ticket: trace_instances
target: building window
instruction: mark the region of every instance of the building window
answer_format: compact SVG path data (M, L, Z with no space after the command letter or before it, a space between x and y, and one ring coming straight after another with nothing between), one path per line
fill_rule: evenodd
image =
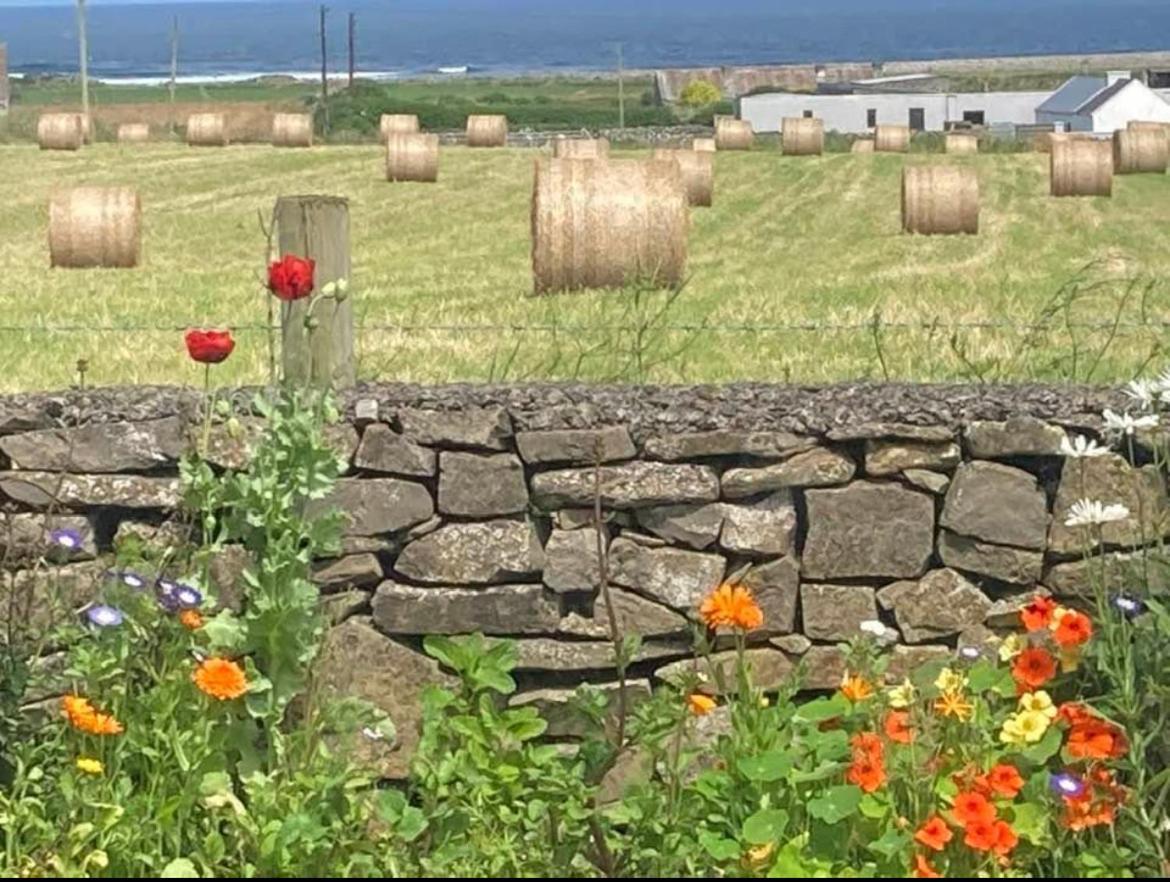
M813 111L809 110L805 110L804 112L803 110L803 117L806 118L813 118Z
M982 111L964 111L962 116L963 122L973 125L982 126L985 124L985 113Z
M877 124L877 110L872 108L866 110L867 116L867 120L866 124L868 128L874 128Z
M925 131L925 113L924 108L909 108L909 126L912 131Z

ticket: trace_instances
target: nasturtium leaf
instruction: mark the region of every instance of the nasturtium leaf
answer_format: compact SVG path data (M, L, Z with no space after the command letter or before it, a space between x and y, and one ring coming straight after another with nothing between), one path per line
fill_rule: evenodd
M872 819L879 819L884 817L889 813L889 808L888 804L876 798L871 794L866 794L861 800L859 807L860 812L864 817Z
M794 723L818 723L848 713L851 708L849 701L839 693L835 693L832 697L821 697L797 706L793 719Z
M811 816L828 824L835 824L854 814L859 808L863 792L857 787L853 785L839 785L827 789L823 794L807 802L807 810Z
M731 861L736 860L740 857L741 849L737 841L721 836L711 831L703 831L698 838L701 845L710 856L718 861Z
M742 828L742 836L748 842L754 845L760 845L779 840L784 833L788 822L788 812L782 809L765 809L757 812L744 821Z
M162 870L160 874L160 878L201 878L200 874L193 863L189 859L183 858L178 858L169 862Z
M1061 730L1055 726L1051 726L1042 738L1038 742L1023 749L1019 752L1026 760L1035 765L1043 765L1060 751L1062 736Z
M773 782L786 777L791 770L793 763L791 754L786 751L771 751L757 756L739 758L737 765L739 771L749 780L759 782Z
M905 831L890 827L883 836L867 845L869 850L885 858L889 859L898 854L905 853L909 847L911 840L910 834Z
M1041 845L1049 838L1048 813L1042 806L1029 802L1012 805L1012 826L1019 837L1035 845Z

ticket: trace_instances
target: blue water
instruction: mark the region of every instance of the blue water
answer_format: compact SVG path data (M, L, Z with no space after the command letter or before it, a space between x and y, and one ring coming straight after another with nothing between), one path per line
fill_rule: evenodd
M614 42L622 42L626 66L633 68L733 64L1058 53L1168 48L1170 44L1170 0L332 0L327 24L331 68L344 69L346 14L356 12L359 70L397 74L431 71L442 65L468 65L478 73L606 69L615 66ZM90 0L91 72L102 77L163 75L169 64L168 34L172 15L180 17L182 73L189 76L319 71L316 3L292 1L96 4ZM67 72L76 70L76 27L72 6L10 6L11 0L0 0L0 41L9 43L10 67L17 72Z

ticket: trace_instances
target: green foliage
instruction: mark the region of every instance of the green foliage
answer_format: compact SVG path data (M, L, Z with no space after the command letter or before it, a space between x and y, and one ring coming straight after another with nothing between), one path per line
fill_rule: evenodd
M694 79L684 87L679 97L680 102L686 107L697 108L718 103L723 98L719 88L712 83L701 79Z

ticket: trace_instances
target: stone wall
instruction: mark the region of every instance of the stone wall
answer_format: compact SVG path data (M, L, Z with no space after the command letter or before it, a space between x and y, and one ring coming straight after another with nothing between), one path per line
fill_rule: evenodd
M398 720L407 748L383 757L388 775L404 771L420 689L447 676L419 651L423 635L481 631L518 640L520 702L534 702L550 715L553 735L573 735L573 722L562 711L569 691L580 682L613 683L608 618L601 602L593 503L596 459L613 600L624 628L645 638L631 673L637 694L687 669L695 609L705 594L732 575L754 589L766 616L750 652L760 677L773 684L803 661L811 687L834 687L842 675L838 642L855 635L864 620L880 618L900 634L893 673L962 644L981 646L992 629L1012 625L1018 604L1039 589L1075 599L1089 589L1079 534L1063 525L1073 501L1083 496L1126 504L1135 515L1104 530L1113 563L1124 563L1124 550L1167 532L1165 477L1141 455L1136 466L1118 455L1066 461L1059 452L1067 433L1099 435L1103 408L1124 409L1125 398L1109 390L1071 387L923 386L840 386L820 389L759 385L713 387L449 386L386 385L360 388L343 397L345 420L331 434L349 467L332 500L349 516L342 557L318 563L317 577L334 624L321 664L325 683L372 698ZM55 497L64 511L53 520L85 531L87 547L59 571L80 605L92 597L103 562L93 560L124 535L166 536L180 492L176 465L198 420L200 396L189 389L136 388L0 398L0 498L15 529L3 533L17 570ZM211 457L219 467L238 467L246 461L247 436L257 429L243 391L232 399L243 418L244 438L215 429ZM216 567L221 590L237 595L238 559Z

